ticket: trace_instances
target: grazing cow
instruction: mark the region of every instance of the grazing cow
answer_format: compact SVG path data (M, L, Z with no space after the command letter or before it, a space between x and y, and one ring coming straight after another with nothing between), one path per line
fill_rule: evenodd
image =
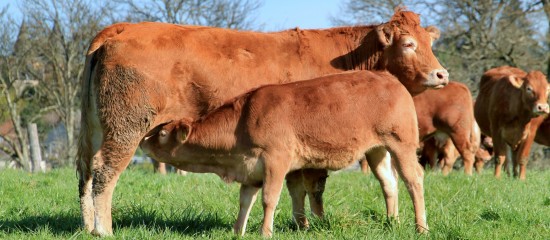
M100 32L93 40L88 50L82 84L82 121L77 168L79 173L79 190L82 218L86 230L101 236L112 235L111 203L113 192L121 172L126 168L140 141L147 132L161 124L174 119L196 119L230 99L260 85L292 82L350 70L370 69L387 70L396 76L413 95L430 88L441 88L448 82L448 74L433 55L430 43L440 35L436 28L421 28L418 14L397 9L389 22L378 25L311 30L296 29L272 33L249 32L198 26L185 26L150 22L137 24L123 23L113 25Z
M474 111L476 119L483 133L493 138L493 143L494 153L497 159L495 170L495 176L500 177L502 167L506 160L506 155L507 149L512 149L512 160L514 168L514 176L525 179L525 169L528 159L529 150L534 138L534 134L530 134L531 120L536 117L544 114L548 114L549 110L549 106L547 101L549 88L546 77L540 71L533 71L528 73L524 72L520 69L507 66L491 69L484 73L480 82L480 91L475 104Z
M489 137L483 134L481 134L481 143L477 152L476 153L476 159L474 165L475 168L478 173L482 173L485 163L486 163L492 159L493 155L493 147L492 138Z
M459 156L459 153L449 137L444 134L438 134L424 141L421 147L422 148L419 161L425 167L427 163L432 168L439 167L448 172L452 169L456 160ZM485 163L491 160L492 156L492 143L487 142L488 137L484 138L480 132L477 122L474 126L473 133L478 135L472 135L472 142L476 144L480 144L475 153L474 167L477 173L481 173Z
M403 85L392 75L386 72L357 71L332 75L311 80L280 85L268 85L238 97L196 121L184 119L170 123L152 131L141 143L142 148L156 159L192 172L212 172L229 182L236 181L241 183L239 214L234 229L236 233L244 234L249 213L258 191L261 186L264 212L262 236L272 236L274 212L283 186L283 181L287 173L304 168L315 168L337 170L347 167L365 156L383 188L389 218L396 215L397 191L392 187L395 179L392 172L396 170L407 185L415 210L417 231L422 232L427 230L423 192L423 171L417 160L418 136L417 121L412 98ZM386 158L386 150L390 153L393 159Z
M473 101L469 90L466 85L458 82L451 81L448 86L440 90L428 90L413 97L418 118L420 140L424 141L430 138L435 137L434 141L440 143L439 146L445 149L443 161L443 174L448 174L452 169L452 165L457 157L454 153L455 147L463 158L464 166L464 172L470 176L472 173L472 169L475 159L475 154L479 145L479 131L475 132L478 127L473 116ZM453 141L451 142L446 140L449 138Z

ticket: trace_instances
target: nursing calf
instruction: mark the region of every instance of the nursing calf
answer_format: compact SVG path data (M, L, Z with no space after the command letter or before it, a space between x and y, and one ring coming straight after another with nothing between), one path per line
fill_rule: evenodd
M493 138L493 143L494 153L497 159L495 170L495 176L500 177L502 167L506 160L506 152L509 147L512 151L512 160L514 168L514 176L519 176L520 179L525 179L525 170L528 159L529 150L535 136L531 131L531 125L532 119L541 115L549 113L549 106L547 101L549 88L546 77L540 71L535 71L527 73L517 68L505 66L492 69L485 72L480 81L480 91L474 107L474 111L476 119L483 133Z
M264 236L271 236L273 229L273 218L286 174L295 170L307 168L336 170L344 168L366 155L373 171L379 180L385 197L388 217L397 217L397 183L393 171L397 171L406 184L414 205L417 231L422 232L427 230L423 189L423 171L416 158L418 143L417 119L412 98L403 85L393 76L386 72L360 71L327 76L312 80L278 85L268 85L249 92L228 102L196 121L185 119L174 121L154 129L141 142L142 148L156 159L193 172L214 172L227 181L236 181L242 184L240 192L240 209L234 229L237 234L244 234L249 213L258 191L261 187L264 216L261 231ZM385 158L387 150L393 158Z

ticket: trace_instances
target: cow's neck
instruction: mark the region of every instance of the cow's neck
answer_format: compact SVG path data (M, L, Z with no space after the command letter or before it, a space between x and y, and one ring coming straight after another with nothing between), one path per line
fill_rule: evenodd
M330 29L326 31L334 31L335 36L339 32L339 37L344 38L344 41L340 39L334 39L338 42L344 42L347 44L341 44L340 55L332 58L331 63L334 67L345 71L348 70L379 70L384 68L382 58L384 47L380 42L378 36L374 30L376 26L356 26L358 27L338 28Z

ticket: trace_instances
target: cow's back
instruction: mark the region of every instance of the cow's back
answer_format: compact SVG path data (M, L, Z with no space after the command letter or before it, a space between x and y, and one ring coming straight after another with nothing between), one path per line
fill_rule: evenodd
M95 59L102 69L112 69L108 72L113 75L113 71L119 71L120 81L126 81L122 76L133 75L144 80L139 84L150 100L152 104L151 108L164 113L152 125L184 117L195 118L222 104L224 101L260 85L281 83L317 77L346 70L330 65L333 58L343 53L336 45L318 39L329 39L327 35L333 36L332 42L342 37L330 31L314 30L307 32L309 38L317 37L315 42L308 41L302 31L290 30L281 32L269 33L250 32L216 28L193 26L183 26L160 23L145 22L137 24L120 23L107 28L96 36L90 47L88 55L96 54ZM105 88L114 84L121 84L128 88L132 85L127 82L117 83L115 78L110 81L100 78Z
M439 129L451 132L453 128L469 129L472 125L473 115L473 102L470 91L465 84L458 82L450 81L448 85L442 89L438 90L427 90L420 94L413 97L418 118L420 133L421 138L426 137L437 129Z

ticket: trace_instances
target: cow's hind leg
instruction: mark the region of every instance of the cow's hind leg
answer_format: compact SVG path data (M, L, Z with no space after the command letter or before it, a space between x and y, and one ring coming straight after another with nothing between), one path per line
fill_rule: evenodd
M393 158L392 164L395 168L406 185L414 206L417 231L421 233L428 231L428 226L426 220L426 215L423 182L423 170L417 159L415 152L416 146L401 144L401 146L396 148L390 149L389 150Z
M122 172L128 165L138 145L139 137L133 143L128 145L113 141L105 141L101 148L94 157L94 164L92 172L93 176L93 202L95 210L93 235L102 236L107 236L112 235L112 226L111 205L113 192L119 177Z
M90 233L94 228L94 209L92 191L92 176L90 167L88 167L89 165L81 161L90 161L91 164L91 159L89 160L80 159L81 162L77 164L77 171L79 175L79 193L82 223L85 230ZM86 164L82 167L81 164Z
M462 157L464 165L464 173L468 175L473 175L473 167L475 159L475 152L477 148L470 140L470 131L463 129L457 129L456 132L450 134L450 136L454 145Z
M370 151L366 154L366 158L372 171L377 179L379 180L384 196L386 203L387 215L390 220L394 219L398 221L398 189L397 176L394 169L392 167L391 161L391 157L385 149L380 147Z
M153 93L149 92L151 88L145 78L134 69L120 66L108 66L98 63L98 80L94 81L98 85L90 89L97 89L97 100L90 102L95 102L97 117L103 131L102 143L98 151L93 157L92 174L93 178L92 189L94 209L94 229L92 233L99 236L112 235L111 201L114 189L120 175L130 161L141 139L155 122L155 116L159 116L158 107L151 105L155 102L148 97Z

